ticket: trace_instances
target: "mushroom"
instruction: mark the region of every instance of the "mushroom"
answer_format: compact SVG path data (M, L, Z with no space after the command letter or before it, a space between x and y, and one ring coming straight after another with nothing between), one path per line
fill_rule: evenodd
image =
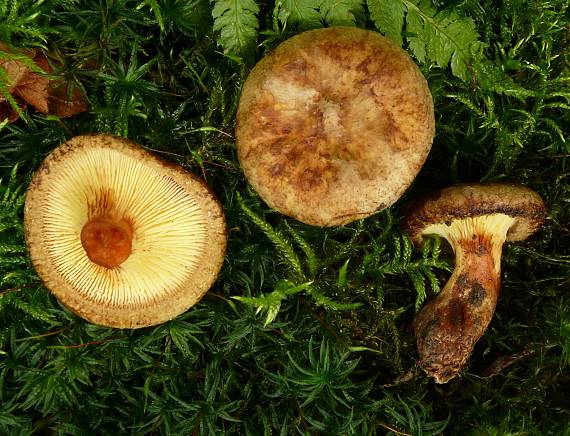
M502 246L505 241L517 241L524 240L541 226L545 216L544 203L537 193L524 186L501 183L461 184L444 189L421 200L405 220L405 228L416 245L420 245L426 235L439 235L447 240L455 253L455 267L450 278L437 297L425 305L414 320L414 327L420 359L419 363L423 370L438 383L445 383L457 375L468 359L475 344L485 331L493 315L500 290L500 267Z
M433 102L427 83L419 69L406 52L378 33L350 27L334 27L307 31L286 40L266 56L253 68L244 85L237 112L236 138L239 161L249 182L269 206L304 223L322 227L342 225L371 215L393 204L411 183L423 164L431 147L435 132Z
M57 148L48 156L34 176L26 196L24 214L26 240L33 265L49 290L69 309L92 323L119 328L138 328L162 323L179 315L200 300L214 282L222 265L226 244L225 220L221 206L207 186L195 176L174 165L166 163L127 140L107 135L86 135L75 137Z

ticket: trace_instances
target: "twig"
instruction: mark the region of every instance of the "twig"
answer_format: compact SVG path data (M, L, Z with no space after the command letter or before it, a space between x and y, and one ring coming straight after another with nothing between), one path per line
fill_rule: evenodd
M390 383L382 385L382 387L391 387L399 385L403 383L405 383L415 378L417 374L412 369L404 374L399 376Z
M235 168L233 168L227 165L222 164L212 161L207 160L203 160L203 162L210 165L215 166L228 170L231 170Z
M65 327L57 329L57 330L50 332L34 336L31 336L23 338L17 339L16 342L18 342L28 340L38 339L49 336L56 335L70 328L71 324Z
M226 301L230 301L228 299L221 295L213 292L208 292L206 295L212 296L219 299L228 302Z
M96 341L92 341L84 343L72 345L49 346L45 348L64 349L74 349L83 347L91 345L96 345L108 342L111 340L109 339L110 340Z
M498 375L507 368L518 361L535 354L539 351L546 350L554 347L554 345L534 344L529 344L519 352L509 356L500 356L486 368L481 372L481 378L486 379L491 379Z
M543 156L536 156L535 159L545 160L546 159L554 159L565 158L570 157L570 154L557 154L559 155Z
M384 428L395 433L395 434L403 436L413 436L413 435L403 432L397 430L381 422L378 422L378 426L379 425Z
M299 414L300 419L306 433L307 431L308 433L308 426L304 416L298 400L297 396L293 396L292 399L297 410Z
M34 285L26 285L19 287L10 288L2 291L0 291L0 297L6 294L13 292L17 292L22 290L25 289L33 288L39 286L36 284Z

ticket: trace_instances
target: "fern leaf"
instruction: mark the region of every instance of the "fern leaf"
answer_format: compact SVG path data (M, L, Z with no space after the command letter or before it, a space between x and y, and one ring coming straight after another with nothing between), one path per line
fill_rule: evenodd
M359 303L339 303L334 301L325 295L319 290L316 287L310 286L307 291L311 296L316 304L330 310L351 310L359 307L362 305Z
M514 97L523 100L529 97L536 97L537 93L527 89L517 83L504 71L498 66L486 59L480 54L478 53L475 65L476 69L478 86L483 89L492 91L501 94Z
M553 120L549 118L542 118L541 121L548 128L555 134L557 135L560 140L564 143L566 143L565 134L561 127Z
M299 276L304 276L299 258L291 245L280 232L277 231L266 222L258 216L250 209L246 206L241 197L238 194L238 202L241 208L254 224L256 224L275 246L279 253L286 262L289 267Z
M472 53L477 46L482 44L477 40L479 36L476 31L474 22L469 18L459 16L451 6L438 12L429 0L368 0L367 4L372 19L378 29L400 45L402 41L402 24L405 16L405 31L409 48L420 63L430 60L441 68L446 68L450 64L453 75L465 81L470 81L473 75Z
M439 281L433 271L426 269L425 271L424 269L424 274L429 281L431 287L434 293L439 293L440 289Z
M418 49L420 45L425 44L425 51L429 58L441 68L446 68L451 61L452 74L467 82L473 76L470 70L472 62L471 53L472 45L478 42L478 34L475 29L475 25L472 19L465 17L460 17L451 7L438 12L432 5L430 1L424 0L416 4L409 1L405 1L408 11L408 17L411 13L414 19L414 28L407 31L417 31L418 18L420 18L424 29L420 34L421 40L416 39L414 47L410 46L416 55L414 48ZM424 50L420 49L422 55Z
M403 41L402 34L402 30L404 23L404 17L406 8L403 2L391 0L368 0L367 5L370 13L370 17L374 22L377 28L381 30L385 35L387 37L394 41L398 46L402 46Z
M339 270L337 282L337 287L342 290L346 288L348 280L347 279L347 274L348 266L350 259L347 259L343 265Z
M413 248L412 243L409 237L405 236L401 238L403 242L402 253L402 262L407 264L410 263Z
M213 31L220 32L219 41L225 53L231 56L244 57L251 55L254 50L258 32L258 21L256 15L259 11L257 3L253 0L216 0L212 12L214 20Z
M359 17L364 16L362 0L321 0L319 7L323 19L331 26L355 26Z
M298 26L303 29L317 28L322 27L322 20L318 8L318 3L311 0L283 0L279 14L279 19L283 24L287 23Z
M427 58L427 53L425 41L423 22L418 10L416 9L410 9L406 17L406 33L408 34L407 41L408 39L409 48L420 63L426 62Z
M274 321L280 309L282 301L288 296L296 294L308 288L312 282L308 282L296 286L291 282L287 280L280 280L276 285L273 292L257 297L253 297L233 296L232 298L237 300L245 304L256 308L256 313L265 312L266 316L264 327Z
M312 278L316 275L319 265L319 260L312 247L286 222L285 225L290 234L294 240L301 249L305 255L305 262L309 273Z
M54 316L40 307L29 303L19 298L11 298L10 301L11 304L26 314L35 319L50 323L55 321Z
M420 309L423 303L427 297L425 287L424 279L422 275L418 270L414 269L409 269L407 272L409 277L416 292L416 296L415 307L416 313Z

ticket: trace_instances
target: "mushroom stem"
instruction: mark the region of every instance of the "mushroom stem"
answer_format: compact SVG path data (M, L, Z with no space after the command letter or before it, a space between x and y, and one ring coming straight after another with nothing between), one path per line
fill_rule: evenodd
M92 262L109 269L113 268L121 264L130 256L132 247L132 227L124 220L117 220L107 217L98 217L90 220L83 226L80 237L82 245L87 255Z
M514 220L503 213L493 215L455 220L449 225L443 224L433 225L427 228L424 234L439 234L448 240L455 253L455 268L448 282L436 298L431 301L419 312L414 321L414 327L420 359L419 363L426 373L434 378L437 383L445 383L455 376L465 364L475 345L486 329L494 313L500 289L500 262L502 247L508 231Z

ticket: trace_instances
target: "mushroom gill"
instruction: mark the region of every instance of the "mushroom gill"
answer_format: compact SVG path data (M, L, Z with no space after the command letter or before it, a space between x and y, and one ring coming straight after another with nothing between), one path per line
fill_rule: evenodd
M163 162L136 146L118 138L102 135L76 137L60 147L49 156L35 176L26 198L25 219L28 245L34 265L50 290L69 308L92 322L120 327L138 327L162 322L183 312L208 290L219 270L225 250L225 224L220 205L205 185L189 173Z

